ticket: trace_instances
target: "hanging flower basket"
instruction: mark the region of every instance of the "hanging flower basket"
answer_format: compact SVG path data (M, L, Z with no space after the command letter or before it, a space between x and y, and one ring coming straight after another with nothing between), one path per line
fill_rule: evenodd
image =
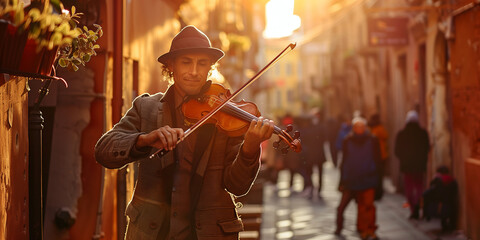
M49 0L42 2L36 2L24 9L22 1L16 0L7 1L6 7L0 10L0 69L47 75L49 76L58 57L58 66L69 68L68 69L74 71L78 70L78 65L83 65L90 60L91 56L96 55L95 49L100 48L96 41L104 33L99 25L94 24L95 30L89 29L85 26L77 28L78 18L84 14L76 12L75 6L72 6L71 11L64 9L62 2L57 2L55 10Z
M58 48L58 46L51 50L46 50L43 55L38 74L39 73L43 75L50 75L53 67L53 65L57 56Z
M39 73L39 70L42 60L45 49L41 48L43 49L38 50L38 45L34 39L28 39L25 46L20 65L19 70L23 72L35 73Z
M28 31L24 31L17 27L11 24L8 24L3 36L0 37L4 39L2 49L0 52L0 69L18 70L27 39L28 35Z
M6 20L0 19L0 52L2 51L3 47L4 44L6 39L5 36L8 25L8 22ZM1 62L1 58L0 60Z

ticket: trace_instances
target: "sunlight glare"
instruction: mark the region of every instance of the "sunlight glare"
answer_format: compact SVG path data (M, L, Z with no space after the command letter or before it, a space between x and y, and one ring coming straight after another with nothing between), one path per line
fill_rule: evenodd
M293 31L299 28L301 24L301 20L299 16L293 15L294 7L294 0L270 0L266 5L266 28L262 35L266 38L279 38L289 36L293 34Z

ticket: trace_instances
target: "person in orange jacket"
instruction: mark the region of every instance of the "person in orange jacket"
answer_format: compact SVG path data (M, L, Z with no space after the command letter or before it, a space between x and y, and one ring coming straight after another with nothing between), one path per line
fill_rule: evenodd
M380 146L381 156L379 163L377 164L378 178L379 182L377 187L375 190L375 199L380 200L383 195L383 179L385 172L385 166L389 156L388 147L388 133L386 129L383 125L380 120L380 114L375 114L371 116L368 125L369 125L370 131L373 135L377 137Z

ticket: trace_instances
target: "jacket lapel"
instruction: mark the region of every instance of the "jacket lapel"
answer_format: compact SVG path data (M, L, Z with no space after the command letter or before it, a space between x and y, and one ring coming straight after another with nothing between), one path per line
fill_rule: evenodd
M173 99L173 86L169 87L165 94L160 100L158 103L157 125L156 127L157 129L163 126L170 125L168 126L173 126L172 111L169 104ZM161 157L156 156L159 160L161 163L161 168L164 169L174 163L174 156L173 151L167 153L164 157L160 158Z

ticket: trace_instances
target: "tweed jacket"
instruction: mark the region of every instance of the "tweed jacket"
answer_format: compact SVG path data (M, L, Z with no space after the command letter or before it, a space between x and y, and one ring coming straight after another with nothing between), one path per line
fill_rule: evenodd
M159 93L153 95L145 94L136 98L133 102L132 106L117 124L100 138L95 147L95 156L97 161L106 168L121 168L132 161L138 164L138 177L132 199L125 210L129 220L125 239L180 239L168 233L175 224L175 209L178 204L182 204L182 196L175 196L176 201L171 201L176 192L172 190L172 166L178 163L171 151L162 157L156 156L150 160L148 156L156 150L149 147L145 152L134 149L136 140L140 134L149 132L166 125L172 126L172 111L165 100L174 91L172 86L165 94ZM237 213L234 200L235 196L242 196L248 192L256 177L260 166L260 147L257 155L253 158L244 157L240 151L243 141L243 137L232 138L219 131L215 131L208 145L200 159L208 161L203 169L197 169L196 174L203 175L203 182L192 218L194 229L197 239L238 239L238 232L243 230L243 225Z

